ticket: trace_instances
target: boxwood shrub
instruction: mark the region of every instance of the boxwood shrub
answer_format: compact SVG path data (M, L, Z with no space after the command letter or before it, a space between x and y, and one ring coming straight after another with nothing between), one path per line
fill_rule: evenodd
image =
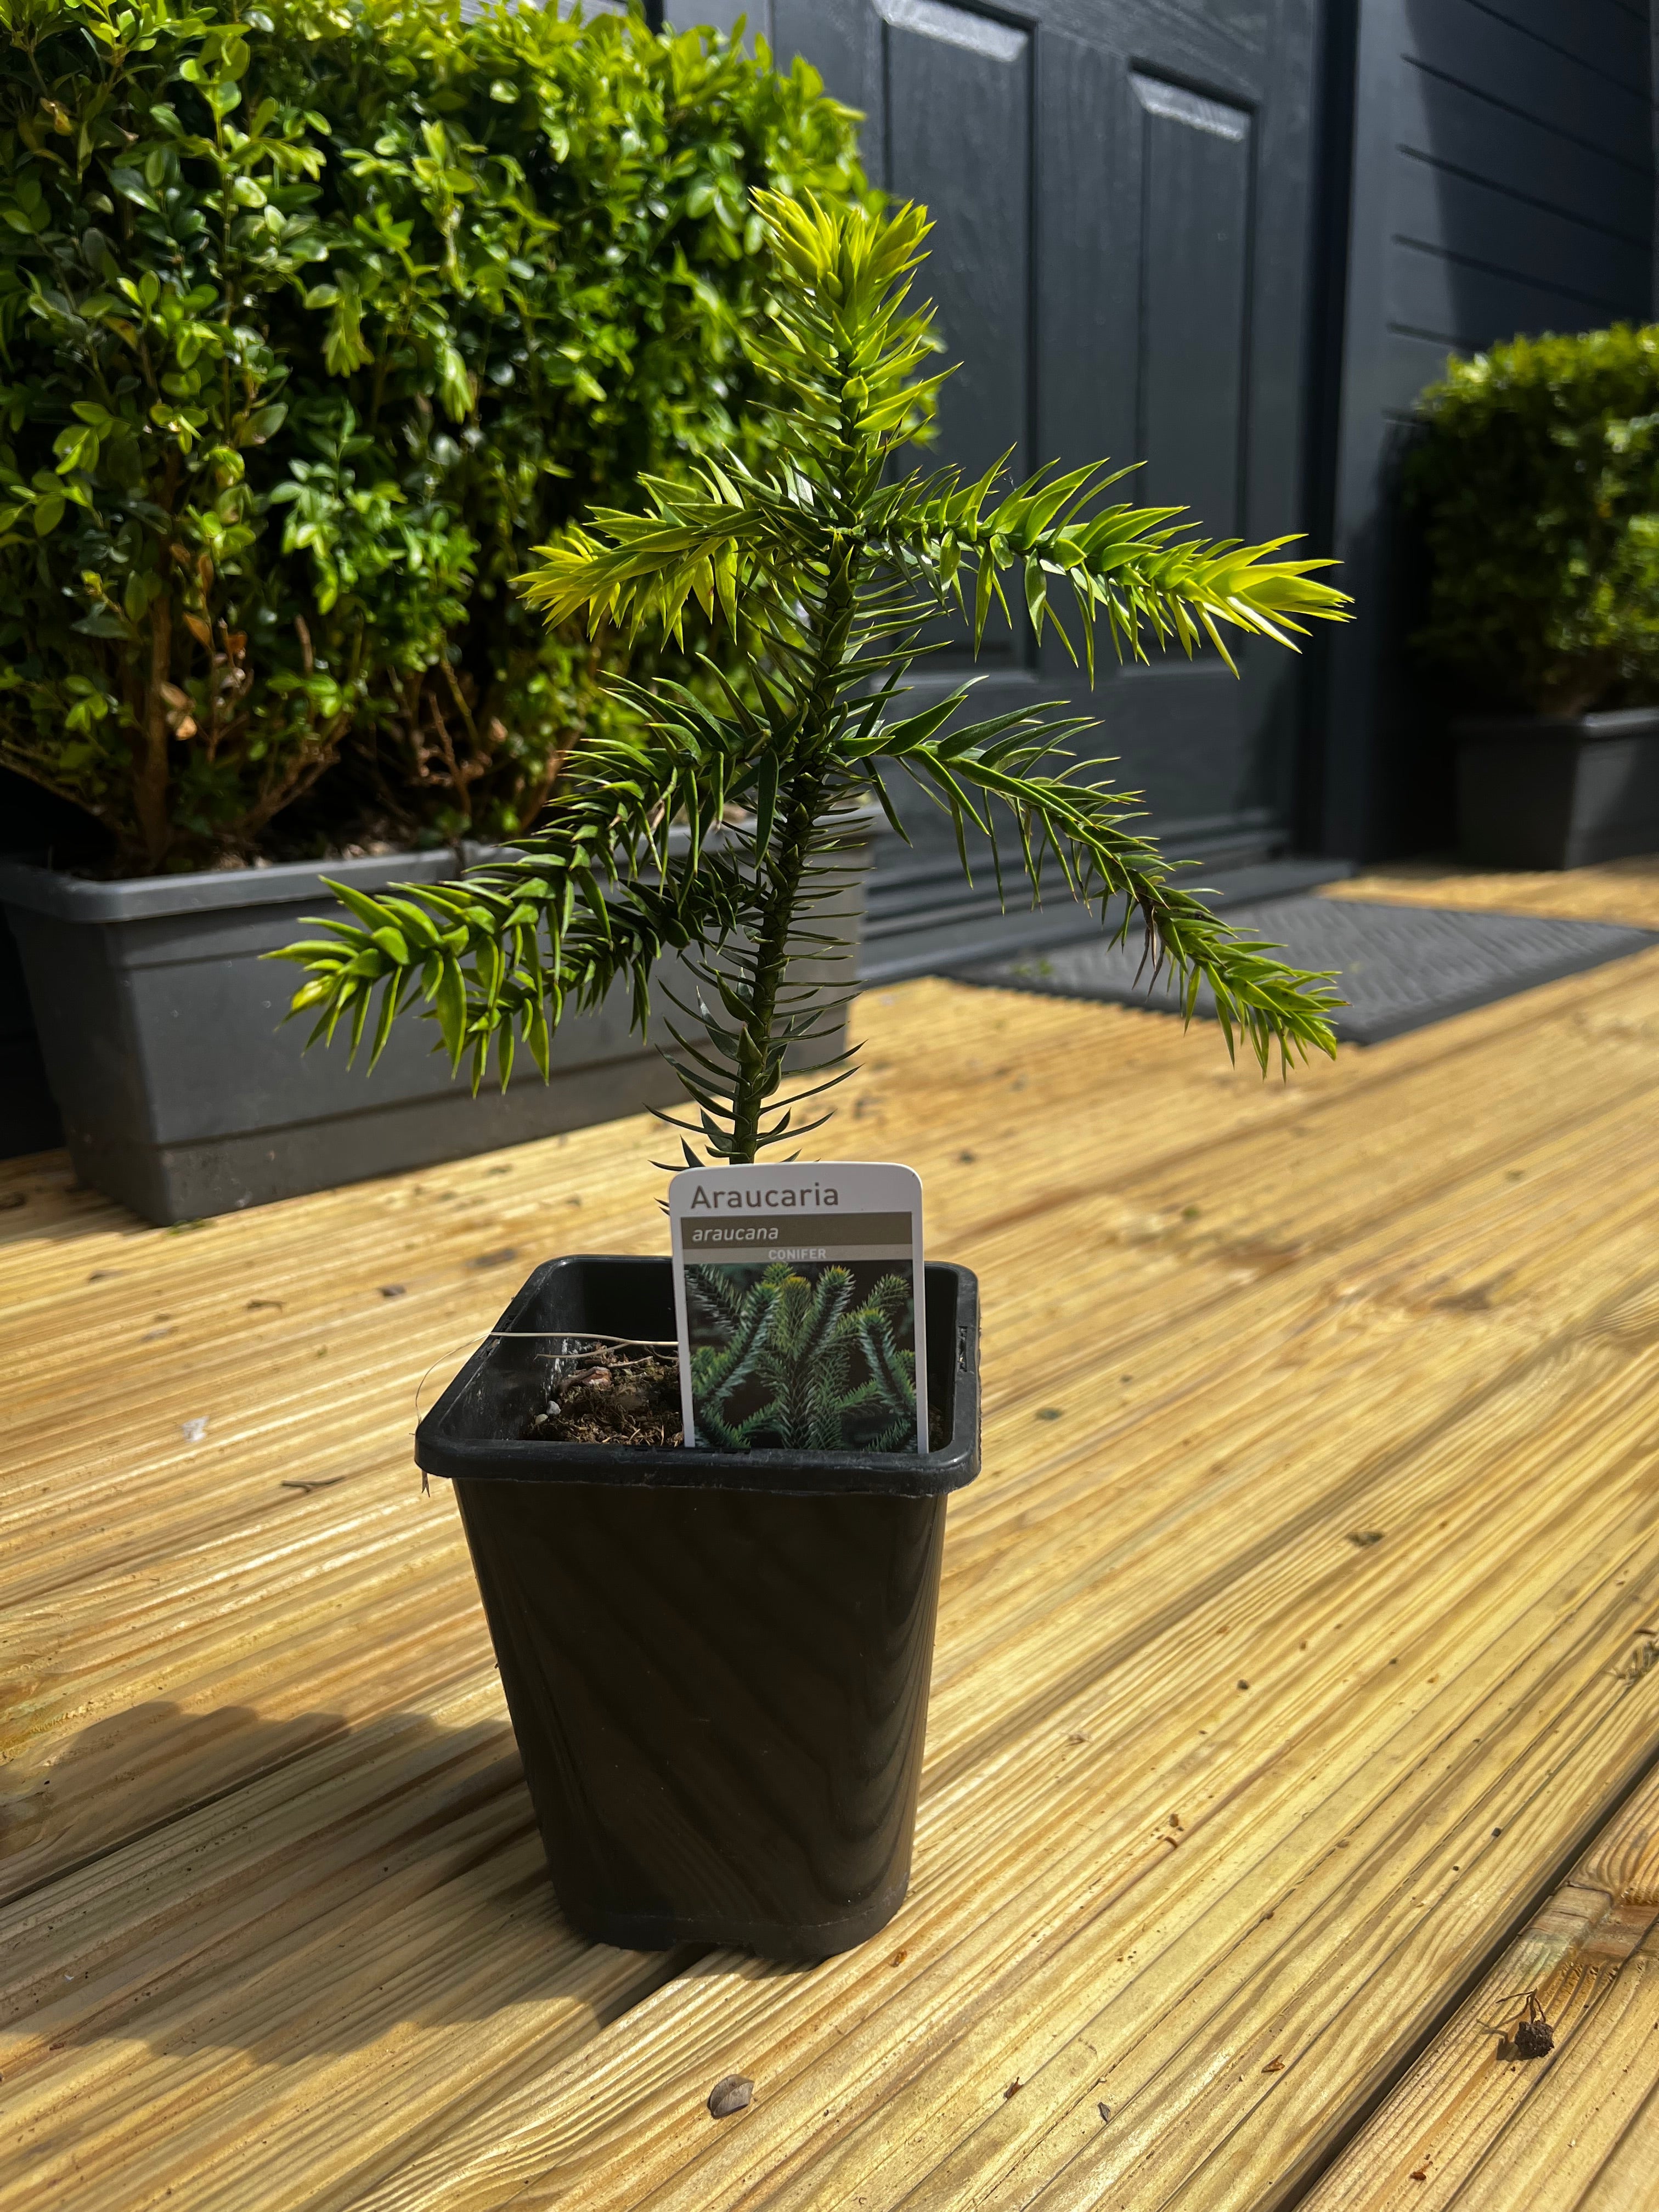
M1462 707L1572 715L1599 708L1659 702L1659 329L1620 326L1576 336L1514 339L1472 359L1451 361L1445 380L1426 391L1419 404L1422 434L1407 464L1407 498L1423 528L1431 564L1429 618L1416 642Z
M416 842L507 833L534 815L565 746L605 705L590 646L544 631L508 586L538 542L590 503L624 499L641 473L769 435L744 333L769 308L748 189L859 193L855 123L801 64L787 76L709 33L654 35L641 21L496 4L467 24L449 0L9 0L0 30L0 759L102 823L119 871L173 870L379 833Z

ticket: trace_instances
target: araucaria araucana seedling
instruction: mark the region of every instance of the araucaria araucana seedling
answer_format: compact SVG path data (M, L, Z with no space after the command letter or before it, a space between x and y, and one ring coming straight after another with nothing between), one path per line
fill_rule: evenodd
M676 683L621 686L631 723L574 750L539 827L506 860L454 882L373 897L338 886L356 921L285 951L312 972L293 1001L329 1036L344 1016L378 1055L400 1010L424 1000L457 1068L470 1055L476 1085L494 1044L503 1083L520 1038L546 1072L550 1032L567 1007L592 1008L625 978L642 1027L652 967L668 951L683 954L696 995L676 1002L674 1064L695 1111L679 1121L686 1163L744 1162L816 1127L798 1108L844 1078L839 998L823 976L838 946L834 903L845 887L848 821L874 798L898 827L888 781L898 771L927 788L953 819L966 870L968 827L1003 836L1036 896L1055 873L1123 937L1139 918L1152 967L1169 963L1188 1015L1207 982L1231 1052L1242 1035L1259 1060L1333 1048L1328 981L1294 972L1175 883L1154 842L1127 828L1136 799L1087 780L1062 749L1079 720L1042 705L966 722L968 686L908 712L904 684L940 613L960 610L977 646L1011 579L1037 635L1052 621L1076 654L1054 600L1068 600L1091 678L1097 623L1121 657L1209 643L1230 662L1223 629L1287 644L1308 618L1340 619L1347 601L1313 573L1325 563L1276 557L1288 540L1252 547L1197 538L1174 510L1102 502L1116 477L1095 463L1003 490L999 465L969 483L957 471L895 472L933 391L932 314L908 300L928 223L915 206L880 217L757 195L781 280L775 321L757 344L782 426L775 459L763 469L704 464L689 483L647 480L648 508L600 512L547 548L523 588L549 619L676 636L690 599L735 635L748 680L720 682L720 709ZM787 1078L814 1039L838 1041L828 1056Z

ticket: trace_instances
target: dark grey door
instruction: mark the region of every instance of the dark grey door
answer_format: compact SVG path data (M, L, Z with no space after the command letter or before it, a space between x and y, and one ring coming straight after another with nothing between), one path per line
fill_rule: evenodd
M993 9L960 0L775 0L748 15L786 64L803 52L836 94L863 111L866 167L890 192L926 201L937 222L924 279L961 372L945 389L937 453L976 472L1006 447L1016 471L1101 455L1146 464L1132 481L1135 497L1189 507L1211 534L1267 537L1299 526L1314 0L1036 0ZM1215 861L1257 857L1282 843L1291 811L1297 679L1295 664L1273 649L1244 653L1241 684L1212 656L1112 673L1091 697L1056 641L1036 648L1022 622L981 656L983 712L999 712L1024 697L1069 696L1102 720L1087 744L1109 776L1146 794L1152 820L1175 848ZM968 947L985 941L987 899L960 896L948 834L922 800L906 808L917 851L884 863L874 921L878 933L929 913Z

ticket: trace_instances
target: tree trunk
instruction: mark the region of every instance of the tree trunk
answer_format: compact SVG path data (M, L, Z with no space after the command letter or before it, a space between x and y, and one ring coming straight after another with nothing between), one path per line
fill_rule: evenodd
M147 863L152 872L160 870L172 839L167 805L168 777L167 704L161 689L170 679L172 639L172 605L170 595L164 592L152 604L149 616L152 634L150 670L145 694L143 722L137 744L133 798Z

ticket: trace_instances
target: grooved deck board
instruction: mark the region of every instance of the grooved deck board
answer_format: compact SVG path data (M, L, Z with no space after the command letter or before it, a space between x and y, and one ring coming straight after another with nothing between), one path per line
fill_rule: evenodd
M1504 2212L1523 2203L1570 2212L1638 2212L1659 2201L1659 1776L1648 1777L1378 2112L1305 2200L1305 2212L1381 2212L1408 2205L1434 2212ZM1529 1994L1554 2029L1554 2049L1532 2061L1516 2057L1511 2038Z
M1449 906L1623 923L1649 928L1659 927L1659 858L1642 856L1562 872L1468 871L1458 866L1431 861L1394 864L1324 888L1321 896L1341 898L1394 900L1403 903Z
M1632 2051L1655 2002L1641 1942L1615 1985L1564 1966L1562 2044L1545 2077L1468 2085L1464 2012L1355 2136L1364 2112L1659 1754L1659 1671L1641 1656L1659 1622L1659 953L1647 954L1265 1085L1167 1017L921 982L866 994L866 1064L817 1152L910 1159L925 1177L931 1248L980 1272L985 1307L985 1475L951 1504L914 1890L874 1943L811 1970L714 1954L625 1954L572 1939L551 1899L451 1498L422 1493L408 1453L417 1385L430 1397L532 1265L557 1250L661 1249L653 1127L639 1120L167 1232L75 1189L58 1156L0 1166L0 1286L10 1351L0 1540L0 2212L48 2202L76 2212L479 2212L511 2204L606 2212L1261 2208L1413 2203L1638 2205L1659 2135ZM1503 2140L1505 2181L1466 2197L1388 2178L1419 2118L1455 2147ZM1590 2193L1556 2197L1528 2148L1625 2099ZM702 2100L728 2071L756 2080L750 2111L715 2124ZM1626 871L1583 871L1584 912L1617 874L1615 918L1644 921Z

